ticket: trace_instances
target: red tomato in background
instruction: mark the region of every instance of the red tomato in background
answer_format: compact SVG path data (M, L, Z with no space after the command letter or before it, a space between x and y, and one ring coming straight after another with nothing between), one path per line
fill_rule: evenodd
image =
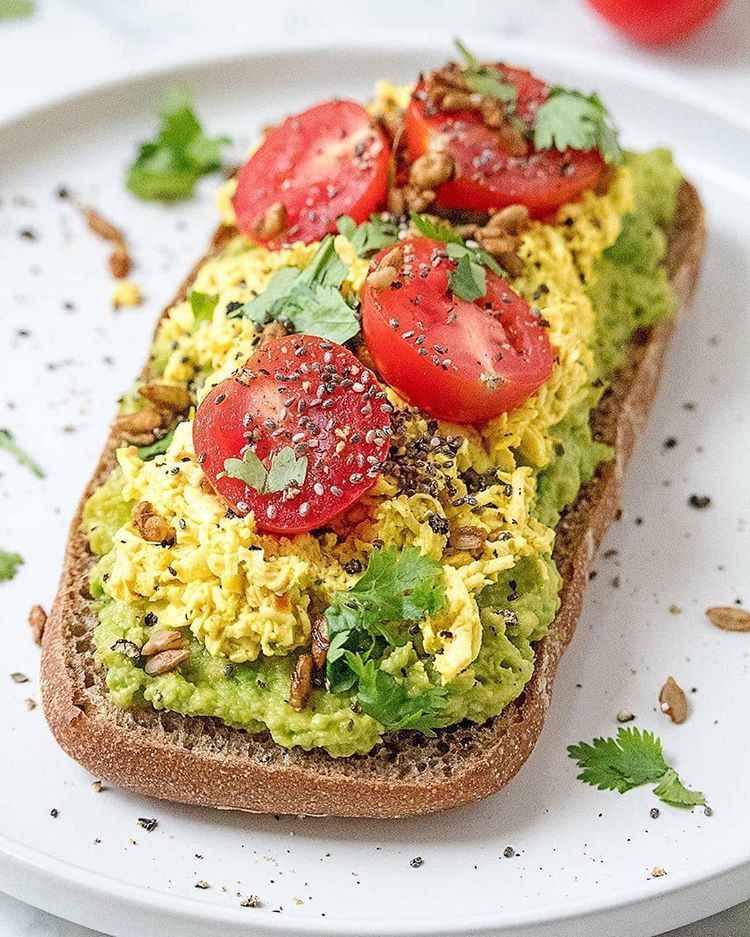
M419 82L405 114L405 136L409 158L413 161L431 149L443 150L455 160L456 177L438 187L436 204L439 208L462 209L487 212L518 203L526 205L534 218L547 216L563 204L576 200L583 191L593 186L606 164L597 150L582 151L569 149L563 152L553 149L536 151L530 142L524 155L507 153L497 132L487 127L476 111L468 110L430 115L425 110L424 83ZM516 113L527 126L532 124L536 109L547 100L548 85L525 70L497 64L501 77L517 86Z
M504 279L487 270L485 295L472 302L457 297L450 289L448 277L457 264L446 256L445 244L423 237L413 237L402 242L403 262L397 279L389 286L377 291L366 281L362 296L362 327L367 347L382 377L410 403L440 419L460 423L481 423L519 405L550 377L555 356L540 318ZM374 263L393 249L387 248L375 257Z
M717 12L726 0L588 0L589 4L612 25L629 38L647 45L669 44L687 36L696 30Z
M364 221L385 201L390 149L382 133L373 123L364 107L354 101L336 100L323 103L291 117L267 132L262 143L238 174L237 190L232 200L240 232L274 250L285 242L302 241L308 244L336 231L336 221L342 215L350 215L358 224ZM269 207L280 202L286 210L286 226L280 235L264 239L257 235L256 226Z
M392 409L374 375L348 349L327 340L305 335L294 335L270 341L247 362L244 368L209 391L196 412L192 434L199 463L213 488L241 516L253 510L258 528L287 535L319 528L351 506L373 485L388 454L391 430L389 414ZM308 459L303 483L262 493L239 478L226 475L226 459L243 459L250 450L268 471L280 450L292 448L296 457Z

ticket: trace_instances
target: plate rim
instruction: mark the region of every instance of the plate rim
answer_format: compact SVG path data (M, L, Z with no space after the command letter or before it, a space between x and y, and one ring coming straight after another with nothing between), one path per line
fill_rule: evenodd
M377 937L384 935L475 935L560 924L574 919L583 924L629 907L647 907L691 889L714 887L719 879L741 878L743 892L750 896L750 843L742 853L717 862L710 873L696 876L686 869L664 879L604 892L593 901L591 895L549 906L540 913L498 911L451 919L434 917L403 924L403 929L355 917L319 920L310 916L294 916L294 931L308 936L327 935ZM25 123L86 101L91 96L104 95L150 80L164 81L190 70L217 68L309 54L324 56L344 52L365 55L369 52L432 51L439 45L451 48L451 36L445 29L369 31L366 37L349 30L332 34L316 31L297 37L275 37L259 49L221 53L186 53L165 61L124 68L101 81L88 82L25 107L21 107L0 118L0 132L10 133ZM7 863L12 875L41 876L59 887L77 887L79 896L119 899L129 911L168 914L199 924L243 925L249 932L276 934L289 933L290 920L259 908L251 920L239 909L156 891L69 863L33 848L0 832L0 861ZM750 115L735 105L717 100L688 80L684 80L653 64L609 58L588 49L577 55L552 43L465 31L466 40L477 49L492 48L502 55L548 55L555 65L591 71L604 70L644 93L657 82L660 96L673 99L735 126L750 137ZM746 177L727 170L726 175L750 183L750 166ZM9 894L20 897L25 888L3 887ZM72 920L67 911L55 910L57 914Z

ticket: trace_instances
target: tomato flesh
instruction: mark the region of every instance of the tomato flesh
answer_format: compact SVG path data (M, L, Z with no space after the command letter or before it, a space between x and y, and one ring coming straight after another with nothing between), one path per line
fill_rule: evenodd
M457 423L480 423L518 406L551 376L554 354L540 318L505 280L488 270L486 295L471 303L452 294L448 278L456 264L448 258L444 244L425 237L414 237L403 242L403 265L394 283L379 291L366 281L362 298L362 328L369 351L382 377L413 405L438 418ZM376 256L375 264L387 250Z
M426 108L426 91L424 82L420 82L415 89L405 115L405 136L409 158L413 161L430 150L441 150L452 156L456 165L456 176L438 187L436 203L437 208L490 212L512 204L525 204L533 217L545 217L567 202L577 200L583 191L593 186L605 165L597 150L536 150L530 142L526 155L511 155L504 148L497 132L486 126L478 112L471 110L430 114ZM516 115L530 128L537 108L547 100L548 86L525 70L498 65L501 76L517 87Z
M280 125L269 130L263 142L239 172L233 203L239 231L275 250L283 243L298 241L309 243L335 231L337 218L348 214L358 223L365 221L385 200L390 151L382 132L373 124L365 109L358 102L338 100L321 104L288 118ZM286 226L280 234L266 238L260 238L255 229L269 207L280 202L286 210Z
M204 473L217 493L241 516L253 511L258 528L283 534L295 534L323 526L360 498L375 482L388 453L391 430L389 415L392 409L372 372L344 347L313 336L293 335L268 342L242 369L210 391L197 410L193 428L195 450ZM298 458L307 457L307 470L302 484L281 491L261 493L241 479L225 475L226 459L242 459L249 450L269 469L277 452L289 446Z

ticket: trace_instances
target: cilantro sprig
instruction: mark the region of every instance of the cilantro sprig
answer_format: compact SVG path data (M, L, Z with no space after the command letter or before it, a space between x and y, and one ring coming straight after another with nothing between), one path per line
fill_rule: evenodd
M138 457L144 462L153 460L156 456L165 454L174 437L177 424L175 423L171 430L162 437L151 444L139 447L137 450Z
M390 731L402 729L416 729L429 736L434 735L434 729L443 724L440 715L447 692L444 687L432 686L410 696L407 688L390 674L378 668L373 660L364 660L361 655L347 651L345 656L349 666L356 675L358 680L357 699L362 711L374 718Z
M230 318L245 316L260 326L277 319L287 322L298 332L316 336L342 344L359 332L359 321L354 308L342 296L340 288L350 268L336 254L333 235L324 238L310 263L302 270L292 267L282 268L273 275L265 290L252 300L228 312Z
M195 114L189 97L183 90L174 88L166 92L163 98L160 112L161 124L155 139L141 144L136 158L127 171L126 186L133 194L142 199L173 201L190 197L199 178L222 167L221 151L230 141L226 136L207 138Z
M389 648L401 646L409 640L403 623L421 621L426 614L435 614L446 603L441 564L416 549L389 547L372 551L365 573L349 591L337 593L325 614L329 639L327 658L327 683L331 692L338 693L356 687L357 700L363 710L389 729L412 728L429 733L433 727L441 724L440 712L446 691L436 686L411 695L406 686L378 667L375 658Z
M587 96L577 91L555 86L550 89L548 100L536 110L534 130L534 144L537 150L552 149L563 151L567 149L588 150L596 148L607 162L618 164L622 161L623 155L610 113L595 92Z
M4 582L12 580L15 576L19 568L24 562L22 556L15 552L11 552L0 548L0 582Z
M11 432L6 429L0 429L0 449L7 452L22 466L26 468L39 478L43 478L45 473L41 466L27 453L19 446Z
M399 226L390 220L385 220L376 214L372 214L369 221L358 224L349 216L341 216L337 222L337 230L348 239L359 257L368 258L381 249L394 245L399 239Z
M232 458L226 459L224 463L224 476L241 480L261 494L277 493L291 487L301 487L306 479L308 460L306 456L297 457L292 447L283 447L271 457L270 465L267 470L256 454L248 450L242 459Z
M616 738L595 738L592 744L584 743L569 746L568 753L583 770L577 777L600 790L611 790L623 793L646 784L654 784L653 793L662 801L673 806L687 808L706 804L706 798L702 792L689 789L681 781L675 770L668 765L664 756L661 741L651 732L633 727L629 728L620 727Z
M215 309L218 303L218 296L208 294L192 290L189 294L188 298L194 317L195 324L211 321Z
M483 96L498 99L505 105L509 113L514 111L517 98L517 90L515 85L505 80L497 69L490 66L482 65L476 57L460 40L456 38L454 44L464 60L465 65L462 71L463 77L470 90Z
M420 233L431 239L444 242L449 256L452 260L457 261L457 266L448 276L450 288L455 295L467 301L478 299L486 294L486 267L499 276L504 276L505 272L495 258L479 246L471 247L449 226L426 215L411 214L411 223Z

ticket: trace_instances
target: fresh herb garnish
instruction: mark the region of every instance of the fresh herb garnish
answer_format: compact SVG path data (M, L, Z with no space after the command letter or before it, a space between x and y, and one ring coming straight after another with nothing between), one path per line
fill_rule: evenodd
M327 658L327 681L331 692L342 692L354 686L359 680L357 667L353 668L347 654L357 655L364 664L376 653L405 644L409 638L402 627L404 622L421 621L426 614L434 614L446 603L441 564L412 547L398 551L394 546L371 552L365 573L349 591L337 593L325 614L329 639Z
M42 478L46 475L40 465L17 444L11 432L6 429L0 429L0 450L4 450L14 457L19 464L27 468L37 477Z
M301 270L291 267L282 268L273 275L266 288L258 297L227 313L230 318L246 316L260 326L274 320L281 320L290 323L296 332L316 336L342 344L359 332L359 322L354 310L341 295L340 288L349 270L348 265L341 260L335 250L333 235L328 235L323 240L309 265Z
M457 262L456 268L449 274L448 278L451 289L456 296L467 301L472 301L486 295L486 267L499 276L504 276L504 271L492 255L480 247L471 247L449 226L425 215L411 214L411 223L420 233L429 238L446 243L446 247L449 257Z
M610 113L595 92L588 96L579 92L559 87L550 88L548 100L536 110L534 132L534 146L538 150L555 148L561 152L567 149L588 150L596 148L607 162L618 164L624 158Z
M283 447L271 457L270 467L268 471L256 454L248 450L243 459L231 458L224 461L224 476L241 480L261 494L276 493L291 487L301 487L305 481L308 461L306 456L297 457L292 447Z
M619 728L617 738L595 738L592 744L585 743L569 746L568 753L583 770L577 778L602 790L615 790L623 793L645 784L656 784L652 792L665 803L680 807L690 807L706 804L706 798L702 792L690 790L683 785L675 771L667 763L664 757L661 741L652 733L634 728Z
M450 273L448 278L451 289L454 294L462 299L471 302L486 294L486 271L482 265L472 260L469 254L465 253L460 258L454 271ZM449 256L450 254L450 247L455 245L449 245Z
M380 723L388 730L413 729L418 730L429 736L435 735L433 729L444 724L441 714L447 692L444 687L432 686L410 696L406 686L398 681L390 674L378 668L373 660L365 660L362 655L345 651L346 663L357 678L357 700L362 710Z
M138 457L143 461L149 461L159 455L165 454L175 434L176 424L167 434L150 445L142 446L137 449Z
M368 258L379 250L397 243L399 239L399 230L398 225L391 221L382 219L378 214L372 214L370 220L359 225L349 216L341 216L337 222L338 231L349 240L359 257Z
M11 581L15 576L18 569L24 562L22 556L15 552L10 552L0 548L0 582Z
M210 138L205 135L193 109L188 95L180 89L171 89L164 94L161 109L161 125L155 140L141 143L137 158L127 171L126 187L139 198L171 201L191 197L198 178L221 168L221 149L231 141L226 137Z
M194 317L195 323L210 322L219 299L217 296L195 291L191 291L188 297Z
M483 96L497 99L503 102L510 113L515 107L517 96L517 90L514 84L505 80L495 67L482 65L479 61L463 44L460 40L455 39L454 44L464 60L465 64L462 74L470 90Z

